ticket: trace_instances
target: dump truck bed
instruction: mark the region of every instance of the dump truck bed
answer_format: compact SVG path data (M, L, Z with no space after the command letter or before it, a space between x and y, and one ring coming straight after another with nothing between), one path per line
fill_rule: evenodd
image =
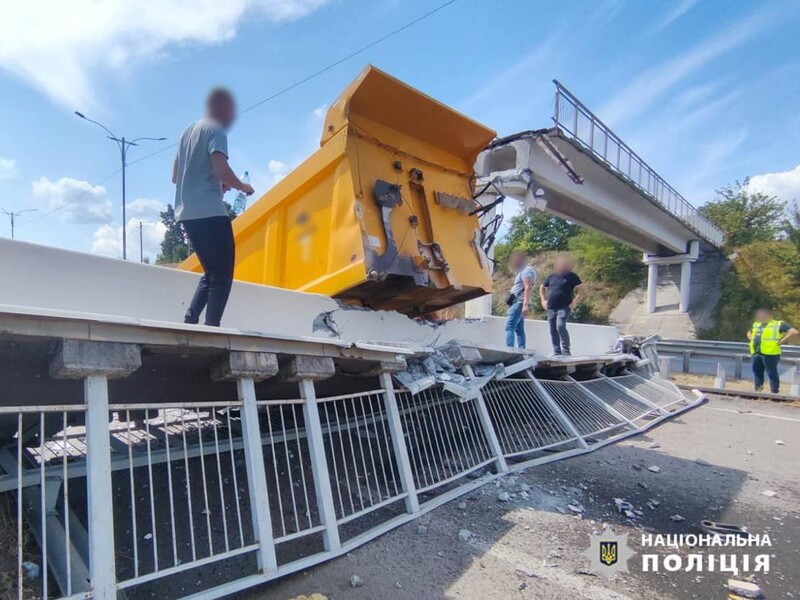
M413 314L428 313L490 292L492 286L489 264L480 245L480 229L473 199L473 164L478 153L492 140L496 133L379 70L370 66L347 88L327 113L319 149L233 221L236 249L235 280L324 294L364 306ZM196 255L181 264L184 269L201 271Z

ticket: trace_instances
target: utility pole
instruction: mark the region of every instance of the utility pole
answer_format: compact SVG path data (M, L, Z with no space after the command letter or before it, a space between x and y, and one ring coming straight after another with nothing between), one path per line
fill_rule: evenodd
M143 256L143 224L141 220L139 222L139 230L140 252L140 263L144 263Z
M87 117L79 111L74 111L77 116L102 128L109 134L107 137L117 144L120 151L122 179L122 219L123 223L122 232L122 238L123 260L127 260L127 230L126 197L126 177L127 153L130 146L138 146L138 141L165 141L166 137L153 138L155 137L140 137L133 140L127 140L124 136L120 137L116 136L112 131L100 123Z
M1 211L8 216L10 220L11 232L11 240L15 239L15 225L16 217L22 214L29 212L36 212L38 209L25 209L21 211L8 211L0 206L0 211Z

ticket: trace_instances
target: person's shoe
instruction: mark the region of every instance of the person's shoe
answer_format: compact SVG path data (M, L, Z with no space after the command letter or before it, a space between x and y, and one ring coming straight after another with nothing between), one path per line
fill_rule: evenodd
M566 357L570 357L571 355L572 354L568 351L564 351L563 353L562 351L562 355Z
M763 386L755 386L754 390L757 392L759 392L763 391Z

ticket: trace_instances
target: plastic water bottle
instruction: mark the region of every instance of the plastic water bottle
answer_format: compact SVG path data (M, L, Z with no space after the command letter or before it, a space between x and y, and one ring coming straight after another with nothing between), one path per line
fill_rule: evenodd
M245 209L247 204L247 197L241 190L236 195L233 206L233 211L236 215L240 215ZM242 182L249 184L250 182L249 176L249 172L245 171L242 178L241 177Z

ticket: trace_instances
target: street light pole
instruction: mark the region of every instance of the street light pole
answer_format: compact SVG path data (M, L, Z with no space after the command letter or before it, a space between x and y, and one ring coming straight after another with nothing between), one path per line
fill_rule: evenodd
M16 217L22 214L29 212L36 212L38 209L27 209L20 211L15 212L13 211L8 211L0 207L0 211L1 211L8 216L10 220L11 230L11 240L15 239L15 225Z
M122 240L123 260L127 260L127 224L126 201L126 179L127 151L130 146L138 146L138 141L165 141L166 137L153 138L155 137L140 137L130 141L123 136L121 137L116 136L112 131L100 123L87 117L78 111L74 111L77 116L102 128L110 135L106 136L118 145L120 151L122 180Z
M143 224L141 220L139 222L139 230L140 252L140 263L144 263L143 256Z

